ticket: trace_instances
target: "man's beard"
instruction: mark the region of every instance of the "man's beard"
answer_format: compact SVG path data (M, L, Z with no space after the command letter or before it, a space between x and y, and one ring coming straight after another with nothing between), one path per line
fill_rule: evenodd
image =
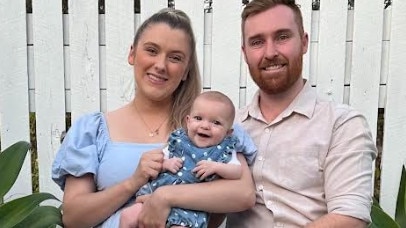
M303 57L304 56L300 55L292 61L288 64L283 67L288 67L286 71L280 72L275 74L270 77L266 75L263 75L261 71L256 76L252 76L252 78L262 91L268 94L277 94L285 92L291 88L295 83L301 75L302 71ZM263 60L260 65L260 69L271 64L287 63L279 57L277 57L271 60ZM252 70L250 66L250 72L253 72L253 68Z

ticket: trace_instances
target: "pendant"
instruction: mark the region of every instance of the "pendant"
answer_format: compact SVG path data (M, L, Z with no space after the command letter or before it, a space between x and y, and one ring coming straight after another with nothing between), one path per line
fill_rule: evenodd
M149 137L153 137L159 134L159 129L156 130L149 133Z

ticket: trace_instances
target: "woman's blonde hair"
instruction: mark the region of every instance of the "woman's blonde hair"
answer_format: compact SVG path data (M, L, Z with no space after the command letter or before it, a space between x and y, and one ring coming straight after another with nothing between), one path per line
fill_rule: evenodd
M170 8L165 8L154 14L143 22L137 31L134 39L133 46L136 47L141 36L147 27L154 24L163 23L174 29L179 29L185 32L189 38L189 45L191 53L187 70L188 71L186 80L182 81L174 92L173 97L172 109L168 124L172 129L175 129L184 126L184 119L189 112L194 100L201 92L201 82L196 52L196 43L194 34L191 26L191 22L188 16L181 10Z

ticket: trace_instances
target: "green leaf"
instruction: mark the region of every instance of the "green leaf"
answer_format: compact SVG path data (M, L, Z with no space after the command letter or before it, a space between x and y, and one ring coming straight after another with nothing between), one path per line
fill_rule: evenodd
M60 201L56 197L49 193L36 193L31 195L30 195L10 201L0 206L0 227L4 228L11 227L17 224L23 220L35 209L39 206L39 204L45 200L54 199Z
M28 150L29 150L30 144L24 141L20 141L12 145L4 150L0 155L0 199L4 197L4 196L10 189L16 180L19 173L23 164L24 160Z
M400 182L397 200L395 216L395 219L400 226L402 227L406 227L406 171L404 165L402 167L401 181Z
M51 206L39 206L33 210L31 214L30 214L21 222L17 224L14 228L24 228L28 227L33 228L40 228L49 227L56 224L62 226L63 226L62 222L62 216L61 212L58 208Z
M389 215L385 213L382 209L375 205L372 205L371 209L371 213L372 223L369 224L368 228L400 228L400 227Z

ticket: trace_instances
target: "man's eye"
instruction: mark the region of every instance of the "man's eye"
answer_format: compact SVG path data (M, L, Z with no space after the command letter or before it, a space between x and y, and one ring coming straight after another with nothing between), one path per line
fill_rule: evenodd
M289 37L289 36L285 34L281 34L283 35L278 36L278 40L281 41L287 40Z
M263 41L261 40L254 40L250 42L250 46L259 46L263 44Z

